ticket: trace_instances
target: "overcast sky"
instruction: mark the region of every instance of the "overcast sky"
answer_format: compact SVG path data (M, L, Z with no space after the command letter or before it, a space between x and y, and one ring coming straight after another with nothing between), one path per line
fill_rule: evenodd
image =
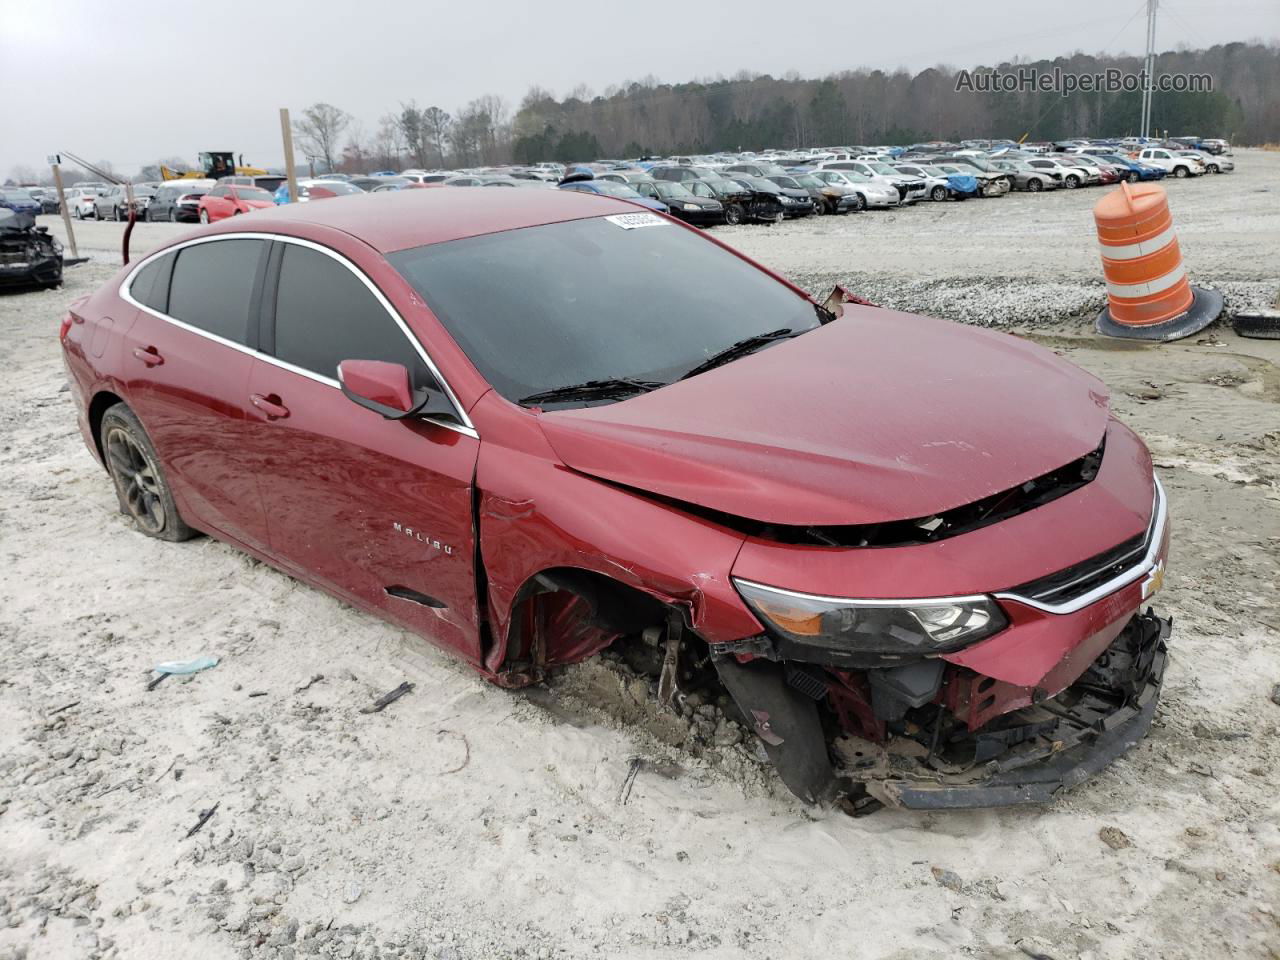
M1014 5L964 0L786 3L775 0L709 0L672 4L529 3L524 0L376 0L364 3L278 0L237 5L95 0L0 0L0 180L18 164L41 167L47 154L67 149L93 161L108 159L123 173L169 155L194 161L198 150L229 148L262 167L282 163L278 111L326 100L348 110L371 135L380 116L410 99L451 111L478 95L497 92L514 106L532 83L562 95L581 82L596 90L651 74L668 83L749 70L779 76L792 69L808 77L860 67L918 70L941 63L961 67L1074 52L1142 52L1146 9L1140 0L1090 0ZM1280 37L1280 3L1275 0L1162 0L1158 36L1161 49Z

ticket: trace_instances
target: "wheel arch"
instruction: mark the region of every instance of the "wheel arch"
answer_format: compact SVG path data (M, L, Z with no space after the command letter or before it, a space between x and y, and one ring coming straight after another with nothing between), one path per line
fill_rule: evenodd
M89 405L87 417L91 437L100 462L105 465L105 454L102 447L101 434L101 423L106 411L117 404L126 402L122 398L110 390L104 389L94 395Z

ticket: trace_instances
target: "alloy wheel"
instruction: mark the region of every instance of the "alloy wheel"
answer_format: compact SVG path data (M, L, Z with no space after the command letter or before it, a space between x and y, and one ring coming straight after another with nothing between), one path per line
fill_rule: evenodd
M166 518L157 471L141 447L130 433L121 427L112 427L107 434L105 446L109 471L126 508L140 528L148 533L155 534L164 529Z

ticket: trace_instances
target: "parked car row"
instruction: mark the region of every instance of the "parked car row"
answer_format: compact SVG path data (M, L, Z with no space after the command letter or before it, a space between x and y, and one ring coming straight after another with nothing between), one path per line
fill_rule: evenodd
M1228 142L1190 137L1161 140L1128 137L1121 139L1083 139L1021 144L1008 140L937 141L906 146L850 146L584 162L568 166L552 162L461 170L386 170L358 176L337 173L297 180L297 203L374 192L450 187L560 189L624 199L697 225L782 222L786 219L905 207L922 201L939 202L1000 197L1012 191L1039 192L1109 184L1228 173L1235 169ZM271 174L133 184L132 188L98 182L79 183L64 192L70 214L79 219L126 220L130 214L148 221L211 222L292 201L285 176ZM0 187L0 207L33 214L58 212L57 194L44 187Z

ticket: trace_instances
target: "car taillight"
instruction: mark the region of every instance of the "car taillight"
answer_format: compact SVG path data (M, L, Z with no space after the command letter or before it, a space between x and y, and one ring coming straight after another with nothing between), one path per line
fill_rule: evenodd
M73 317L71 313L68 313L62 318L59 333L59 341L64 343L73 323Z

